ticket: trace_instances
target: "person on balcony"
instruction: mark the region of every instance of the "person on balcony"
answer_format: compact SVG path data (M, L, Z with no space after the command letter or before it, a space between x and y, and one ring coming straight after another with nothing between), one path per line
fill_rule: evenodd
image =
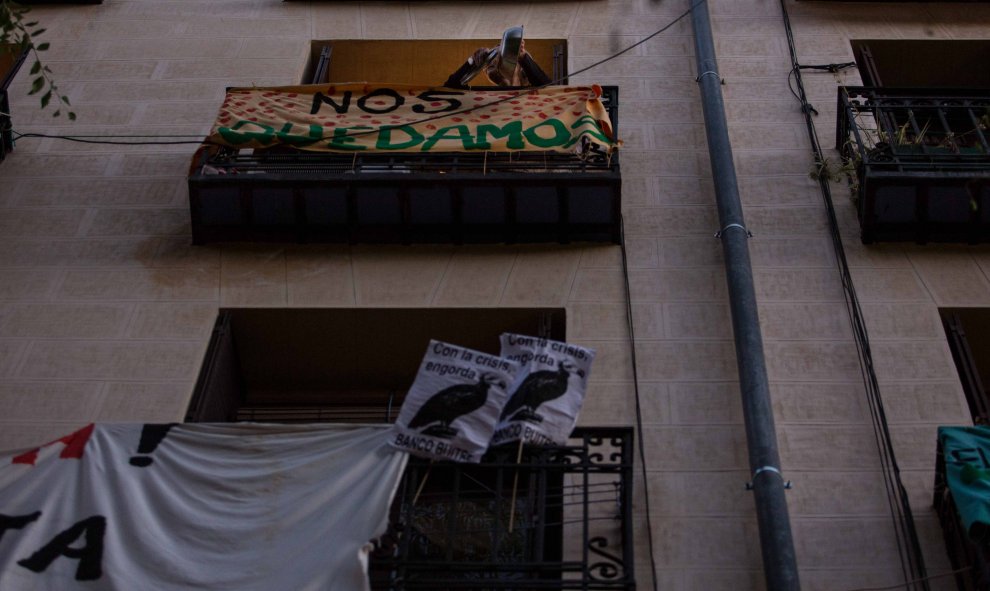
M448 78L444 86L450 88L468 88L468 83L483 70L491 85L520 87L529 86L544 86L550 84L552 80L525 49L525 41L519 38L517 59L512 63L507 57L505 40L501 46L493 48L480 47L456 70Z

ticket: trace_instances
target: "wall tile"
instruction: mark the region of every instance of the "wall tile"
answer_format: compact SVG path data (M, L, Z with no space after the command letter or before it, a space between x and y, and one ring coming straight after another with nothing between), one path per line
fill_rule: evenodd
M92 269L68 271L56 295L56 299L84 301L101 300L205 300L216 301L219 287L218 277L216 271L195 269Z
M355 293L351 258L349 248L340 246L307 246L288 248L286 255L286 276L289 306L347 306L355 304Z
M132 311L130 304L94 304L54 303L34 304L27 303L8 307L0 313L0 332L8 337L29 338L110 338L122 336Z
M354 248L352 254L356 301L359 306L427 306L431 303L449 265L453 249L449 247L393 247L375 248Z
M74 340L76 341L37 341L26 352L24 363L17 375L24 378L57 379L190 380L194 378L205 349L205 344L180 342Z
M165 422L182 421L191 394L192 382L111 382L107 384L102 403L97 411L100 421L118 421Z

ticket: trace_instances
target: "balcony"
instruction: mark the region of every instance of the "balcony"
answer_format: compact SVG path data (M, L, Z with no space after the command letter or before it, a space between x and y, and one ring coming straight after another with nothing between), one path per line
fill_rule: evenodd
M986 536L986 531L975 525L968 531L962 520L957 501L950 486L954 481L949 475L949 465L967 463L973 466L982 464L983 450L973 448L961 449L954 445L951 450L943 438L943 431L965 430L967 428L939 427L933 505L942 529L943 537L954 575L956 588L962 591L990 591L990 540ZM972 496L962 491L968 512L974 511ZM965 480L956 477L956 485Z
M619 243L620 181L618 153L592 147L579 155L572 151L485 151L477 149L455 152L393 151L308 152L285 146L260 149L226 147L197 154L188 182L194 243L247 241L369 243L517 243L586 241ZM617 87L603 87L601 99L614 135L618 120ZM506 93L506 89L471 89L477 100Z
M491 449L479 465L424 461L411 457L393 504L387 533L379 540L369 564L372 590L403 591L447 589L486 591L502 589L593 590L634 590L631 499L632 495L633 437L631 428L577 428L566 446L526 446L519 462L515 443Z
M7 153L13 149L13 137L8 88L27 56L27 48L20 48L15 44L0 44L0 162L4 159Z
M990 90L976 90L839 87L836 144L853 179L863 243L885 242L934 242L979 243L990 241Z

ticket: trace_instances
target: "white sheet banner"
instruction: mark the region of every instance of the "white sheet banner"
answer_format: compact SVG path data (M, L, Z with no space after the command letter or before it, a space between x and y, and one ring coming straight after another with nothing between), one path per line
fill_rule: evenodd
M389 506L408 456L385 445L388 428L315 425L207 424L150 425L112 424L88 427L39 449L0 453L0 588L4 591L205 590L368 590L366 567L369 541L385 532Z
M595 356L594 350L562 342L529 336L505 333L501 337L501 356L519 362L524 368L525 377L511 395L503 410L491 443L495 445L516 441L540 445L553 444L565 444L576 423L587 387L590 368Z

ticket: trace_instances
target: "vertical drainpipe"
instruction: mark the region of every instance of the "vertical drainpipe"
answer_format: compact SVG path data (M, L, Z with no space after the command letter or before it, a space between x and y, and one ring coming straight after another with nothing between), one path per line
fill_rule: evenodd
M768 591L797 591L800 587L797 566L781 469L766 369L763 345L747 242L749 235L744 222L729 138L708 8L706 0L693 0L692 15L698 73L709 153L721 230L718 235L722 241L744 417L753 494L755 501L764 571Z

